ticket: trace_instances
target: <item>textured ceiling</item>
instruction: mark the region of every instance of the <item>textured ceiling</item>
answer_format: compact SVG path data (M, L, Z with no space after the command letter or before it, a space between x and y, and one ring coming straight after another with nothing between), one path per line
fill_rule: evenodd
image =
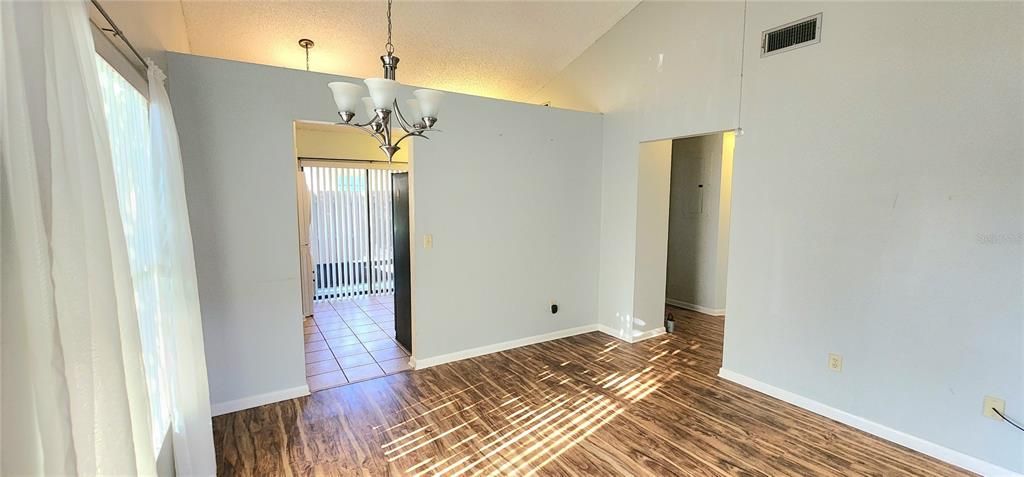
M537 91L638 4L638 0L617 1L397 1L393 7L395 55L401 59L396 79L406 84L513 100L524 100ZM219 2L203 0L184 0L183 11L192 54L294 68L305 68L304 52L297 44L298 38L312 38L317 45L311 50L310 70L359 77L381 76L380 59L386 39L386 5L383 1L361 2Z

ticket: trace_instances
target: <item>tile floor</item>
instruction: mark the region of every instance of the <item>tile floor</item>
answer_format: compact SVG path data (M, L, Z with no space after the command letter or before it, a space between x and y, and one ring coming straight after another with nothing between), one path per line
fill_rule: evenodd
M304 319L307 382L312 392L409 370L409 355L394 339L393 295L379 295L368 297L314 302L314 317Z

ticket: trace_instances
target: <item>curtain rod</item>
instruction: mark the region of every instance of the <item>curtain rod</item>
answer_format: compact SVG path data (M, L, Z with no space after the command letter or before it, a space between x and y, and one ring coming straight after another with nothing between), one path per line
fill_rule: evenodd
M141 63L143 71L147 70L148 66L145 59L127 38L124 33L116 24L110 16L100 4L97 0L91 0L91 2L104 18L112 29L102 29L108 31L125 43L134 55Z

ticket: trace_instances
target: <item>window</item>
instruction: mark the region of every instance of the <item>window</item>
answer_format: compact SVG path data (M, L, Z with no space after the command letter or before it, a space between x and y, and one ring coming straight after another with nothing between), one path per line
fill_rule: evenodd
M140 328L141 344L151 410L154 449L158 453L170 424L169 390L166 373L162 318L159 303L159 294L161 275L161 257L159 251L160 230L149 212L159 207L159 194L148 185L155 183L151 176L155 173L150 157L150 128L148 114L148 100L100 56L95 55L109 134L120 212L129 255L136 307Z

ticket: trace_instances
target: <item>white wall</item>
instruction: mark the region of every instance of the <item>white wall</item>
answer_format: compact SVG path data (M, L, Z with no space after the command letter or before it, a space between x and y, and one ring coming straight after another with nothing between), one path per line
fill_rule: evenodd
M743 4L642 3L535 99L605 112L600 315L603 324L635 308L631 273L636 260L636 199L639 142L744 127L736 145L724 368L938 446L930 448L945 458L991 470L971 457L1024 472L1024 437L1008 425L981 417L982 396L989 394L1005 398L1012 415L1024 408L1024 281L1022 277L1024 218L1024 133L1022 3L772 3L748 3L741 123L738 78ZM763 59L758 52L761 30L823 11L823 43ZM826 368L828 351L845 355L844 371L837 374Z
M665 297L672 304L684 303L706 311L720 313L725 307L725 272L719 269L719 256L727 257L727 250L720 254L719 242L721 237L719 233L723 211L720 205L722 198L723 156L724 134L718 133L695 137L672 140L671 189L669 204L669 240ZM724 226L728 229L726 215Z
M1024 293L1022 241L1024 230L1024 191L1023 4L894 3L890 4L750 4L747 37L756 39L760 30L821 11L824 15L821 44L761 60L752 41L746 54L742 124L746 134L738 139L735 160L729 300L724 368L1010 469L1024 472L1024 433L980 415L984 395L1002 396L1016 415L1024 417ZM844 355L844 371L837 375L826 368L829 351Z
M619 336L631 339L641 339L659 330L663 325L665 309L666 267L669 230L669 200L672 158L672 140L644 142L639 147L638 179L646 186L638 189L637 205L635 266L634 273L634 294L636 298L632 323L619 323ZM629 334L621 334L623 329L629 330Z
M599 245L601 116L464 95L448 94L443 105L441 132L416 143L412 164L414 188L416 262L414 280L414 354L419 361L451 352L592 324L596 313ZM423 234L433 234L433 249L423 250ZM553 299L559 303L559 314L550 314L549 303Z
M414 251L414 354L418 361L471 348L592 324L596 309L600 187L600 116L449 93L438 126L445 131L416 144L413 160L414 245L421 246L423 233L434 234L434 248ZM332 121L336 116L326 83L338 78L328 75L170 53L168 70L170 92L182 145L186 185L197 264L212 401L221 408L256 404L305 385L300 298L293 132L294 120ZM561 303L559 314L551 315L547 306L551 298Z
M735 129L738 102L743 3L699 3L645 2L638 6L535 97L536 102L551 101L553 106L599 111L605 114L603 131L600 284L598 315L601 325L618 328L637 312L634 302L635 285L639 142ZM620 333L647 332L663 325L657 319L636 330L620 330ZM651 302L638 306L650 309Z

